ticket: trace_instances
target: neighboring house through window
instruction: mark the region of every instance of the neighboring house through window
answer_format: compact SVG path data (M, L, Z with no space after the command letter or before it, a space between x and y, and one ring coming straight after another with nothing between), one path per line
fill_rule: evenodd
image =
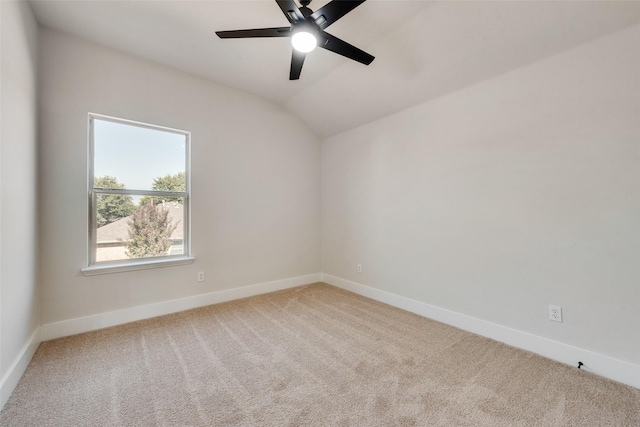
M191 262L189 239L189 208L190 204L189 183L190 133L184 131L89 113L89 266L82 271L86 274L153 267L176 263Z

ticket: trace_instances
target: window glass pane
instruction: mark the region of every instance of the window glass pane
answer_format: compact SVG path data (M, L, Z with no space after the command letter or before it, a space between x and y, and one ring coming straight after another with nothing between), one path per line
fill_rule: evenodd
M184 198L181 197L163 201L158 198L129 196L109 194L96 194L96 204L98 221L96 233L96 262L126 260L171 255L185 255L184 244L185 229L184 216Z
M93 126L94 156L94 188L121 188L135 190L185 191L186 144L187 136L183 134L120 123L94 118Z
M121 262L169 256L189 256L188 209L188 177L189 133L145 124L98 116L90 114L91 132L90 144L93 156L89 178L93 185L90 207L90 238L89 265L112 261ZM179 193L169 196L165 193Z

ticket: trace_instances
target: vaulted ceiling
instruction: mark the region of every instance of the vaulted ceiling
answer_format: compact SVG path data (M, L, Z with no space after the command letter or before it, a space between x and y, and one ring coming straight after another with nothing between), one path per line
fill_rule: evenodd
M528 64L640 22L640 1L440 1L368 0L326 30L377 57L370 66L365 66L319 48L307 56L299 81L288 80L291 53L290 38L220 40L214 33L218 30L285 26L289 23L274 1L214 0L133 1L101 0L86 1L30 0L40 24L131 54L191 73L280 103L296 115L321 137L327 137ZM315 10L326 4L327 0L314 0L309 7Z

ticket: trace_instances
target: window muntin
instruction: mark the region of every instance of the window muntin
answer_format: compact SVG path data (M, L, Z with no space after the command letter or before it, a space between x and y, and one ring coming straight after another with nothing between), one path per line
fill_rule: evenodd
M144 263L161 260L180 260L190 256L189 235L189 154L190 136L189 132L93 114L89 114L90 153L89 166L89 267Z

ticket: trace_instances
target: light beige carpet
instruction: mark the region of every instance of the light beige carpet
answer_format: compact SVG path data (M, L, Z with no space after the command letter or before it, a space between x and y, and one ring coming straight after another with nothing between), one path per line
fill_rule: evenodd
M640 426L640 390L635 389L323 284L317 284L208 307L43 343L0 416L2 426L236 426L411 426Z

